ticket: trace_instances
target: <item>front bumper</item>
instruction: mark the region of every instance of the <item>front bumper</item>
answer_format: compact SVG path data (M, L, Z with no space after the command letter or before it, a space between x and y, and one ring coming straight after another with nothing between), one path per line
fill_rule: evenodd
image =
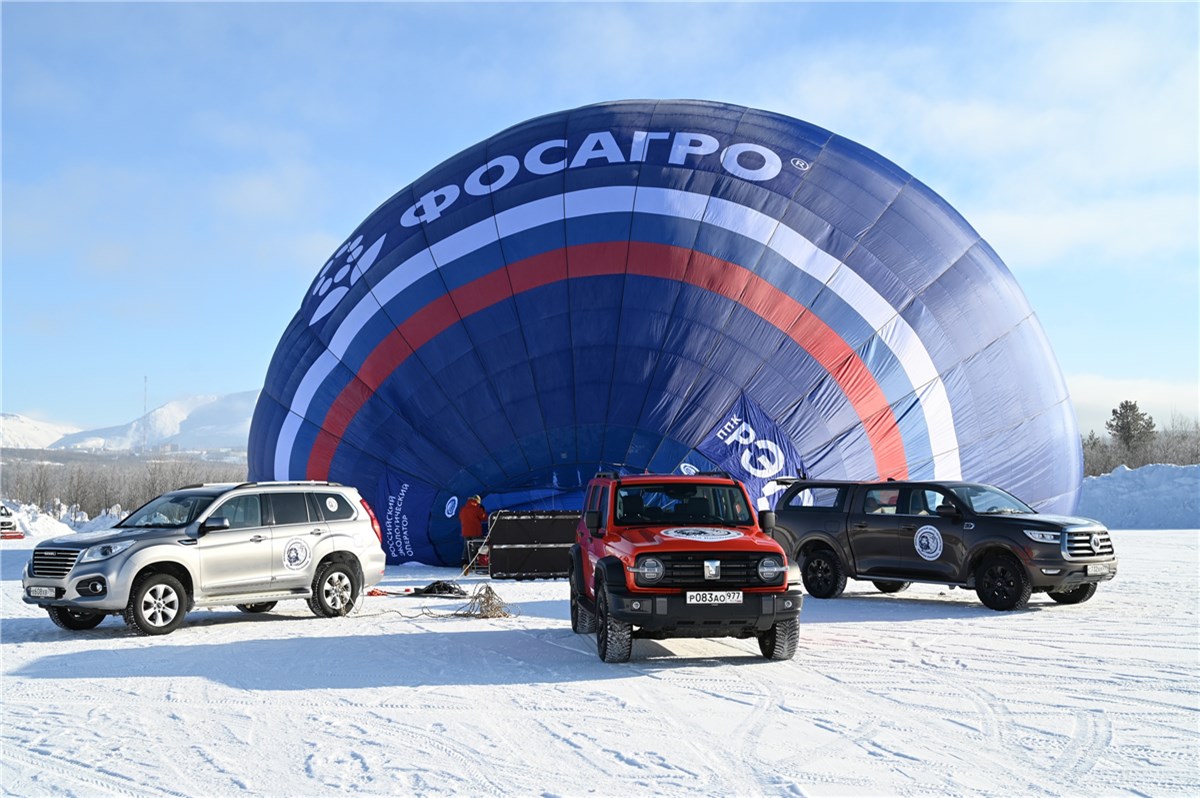
M734 604L688 604L684 593L635 593L609 587L609 614L615 619L635 626L634 636L648 638L687 637L749 637L768 630L777 622L796 618L802 609L803 593L797 589L774 593L742 593L742 602Z
M100 612L115 612L123 609L128 601L128 585L120 584L118 572L112 559L75 566L65 577L57 578L30 576L28 563L22 575L22 599L24 603L42 607L61 606ZM53 589L54 596L31 596L29 590L34 587ZM87 588L98 580L103 582L104 592L98 595L90 593Z
M1070 590L1080 585L1107 581L1113 579L1118 571L1118 558L1105 559L1107 560L1082 562L1059 559L1034 559L1027 562L1027 568L1033 588L1037 591L1060 592Z

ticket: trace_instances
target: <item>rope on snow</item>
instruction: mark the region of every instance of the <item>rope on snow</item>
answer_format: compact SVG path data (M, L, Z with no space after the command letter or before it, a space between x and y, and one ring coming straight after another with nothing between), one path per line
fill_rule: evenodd
M476 617L486 619L516 617L520 613L515 607L502 600L489 584L479 584L471 593L466 604L452 611L441 612L422 607L415 613L410 615L398 610L388 610L377 614L395 613L406 619L413 619L421 617L441 618L462 617ZM430 597L453 598L454 595L423 594L419 589L402 592L373 590L368 595L385 596L409 596L426 595ZM463 596L467 595L455 582L434 584L451 585L459 590Z

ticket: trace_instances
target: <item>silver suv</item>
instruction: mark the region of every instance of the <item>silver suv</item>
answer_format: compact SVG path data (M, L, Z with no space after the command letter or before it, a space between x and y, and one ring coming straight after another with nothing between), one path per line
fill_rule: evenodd
M150 635L166 634L178 628L191 608L235 605L246 613L268 612L282 599L305 599L314 614L328 618L347 614L363 589L380 582L385 565L381 528L372 510L355 489L328 482L262 482L258 483L194 485L168 492L144 505L109 530L65 536L37 544L22 577L24 602L44 607L55 624L67 630L93 629L108 615L122 615L133 632Z

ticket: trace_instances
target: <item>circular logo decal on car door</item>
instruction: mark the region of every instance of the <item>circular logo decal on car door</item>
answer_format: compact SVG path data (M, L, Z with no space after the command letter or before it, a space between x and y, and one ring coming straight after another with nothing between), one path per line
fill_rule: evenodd
M305 568L311 559L311 552L307 541L302 538L293 538L287 542L283 552L283 566L290 570L301 570Z
M918 555L929 562L939 558L943 550L943 540L940 532L935 526L927 525L919 528L916 532L914 538L914 545Z

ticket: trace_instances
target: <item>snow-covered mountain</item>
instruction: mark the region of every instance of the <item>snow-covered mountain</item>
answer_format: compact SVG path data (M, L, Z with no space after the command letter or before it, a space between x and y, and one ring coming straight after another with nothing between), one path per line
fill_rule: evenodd
M79 427L35 420L18 414L2 413L0 417L0 441L4 447L23 449L44 449L65 436L78 431Z
M36 448L118 451L172 447L182 450L223 449L246 449L250 423L258 392L247 391L223 396L203 395L190 397L170 402L125 425L75 432L63 435L52 442Z

